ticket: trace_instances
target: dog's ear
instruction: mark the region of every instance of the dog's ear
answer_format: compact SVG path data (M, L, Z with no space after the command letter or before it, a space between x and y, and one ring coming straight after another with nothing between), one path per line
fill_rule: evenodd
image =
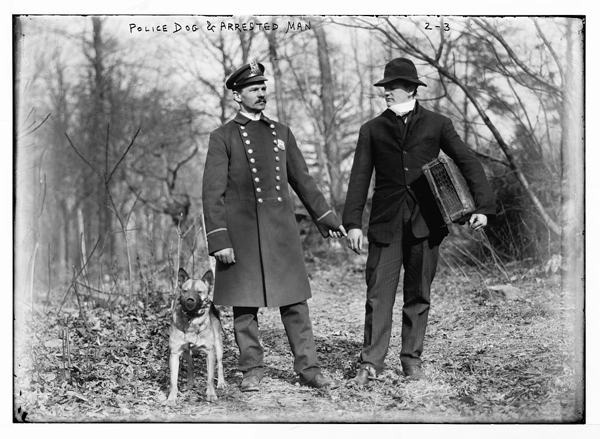
M209 287L210 289L214 283L214 275L212 271L213 270L208 270L204 275L202 278L202 281L206 283Z
M190 277L186 271L182 268L179 268L178 273L178 286L181 287L186 281L190 279Z

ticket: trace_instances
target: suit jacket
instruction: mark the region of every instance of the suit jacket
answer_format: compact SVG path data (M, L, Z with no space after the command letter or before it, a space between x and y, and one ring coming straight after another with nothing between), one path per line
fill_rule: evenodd
M328 236L329 229L337 229L342 223L332 211L309 173L304 159L289 128L264 116L258 121L252 121L239 113L234 119L211 133L203 178L203 208L210 256L223 248L233 248L236 260L235 264L216 264L214 302L219 305L261 307L281 306L300 302L311 297L310 287L305 267L289 184L299 197L324 237Z
M375 184L368 233L369 241L387 244L392 240L400 207L407 196L414 198L415 206L411 213L412 231L416 238L432 237L441 240L448 232L438 207L422 170L422 166L437 157L441 150L453 159L463 174L475 201L476 213L495 215L495 198L482 166L472 151L467 148L456 132L450 119L426 109L417 102L406 126L393 111L387 109L382 114L366 123L360 129L348 188L343 217L345 229L362 228L362 218L372 174L375 169Z

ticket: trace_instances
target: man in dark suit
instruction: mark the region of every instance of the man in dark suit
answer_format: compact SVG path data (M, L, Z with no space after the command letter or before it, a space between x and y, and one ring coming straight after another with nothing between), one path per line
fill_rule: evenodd
M361 127L355 153L343 216L343 223L348 232L348 247L359 254L362 249L362 217L373 170L375 170L375 184L368 230L369 251L365 273L367 288L365 311L365 327L360 369L352 383L361 387L383 370L391 334L393 307L401 269L404 265L401 363L404 374L410 379L417 380L423 377L421 357L430 303L430 288L438 263L438 247L448 231L422 170L422 166L438 156L441 150L455 161L465 178L475 201L476 209L467 223L476 231L486 226L489 215L495 214L495 198L480 162L459 138L449 118L425 109L415 98L418 86L426 86L418 77L416 68L411 60L397 57L386 65L383 79L373 85L384 88L388 109Z
M334 387L336 383L322 374L319 367L307 302L311 294L288 184L294 189L324 237L331 236L337 238L347 235L341 222L331 209L311 176L291 130L286 126L270 119L263 114L266 104L266 88L263 65L253 62L240 67L226 82L240 108L235 118L211 133L203 178L203 204L209 252L216 260L214 303L233 307L235 339L240 352L238 368L243 374L241 391L257 391L263 374L263 349L259 340L257 312L259 307L279 307L282 319L294 358L294 368L300 379L300 384L316 388Z

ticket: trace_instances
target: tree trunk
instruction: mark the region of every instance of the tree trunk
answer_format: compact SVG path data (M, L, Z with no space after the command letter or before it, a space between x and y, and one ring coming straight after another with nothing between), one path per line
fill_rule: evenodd
M107 171L109 153L108 135L106 126L108 122L106 97L105 44L103 37L103 21L98 17L92 17L93 28L92 39L92 49L90 55L91 67L94 74L91 86L94 99L93 123L91 137L91 142L88 146L88 157L97 157L98 170ZM96 238L92 235L95 228L101 247L101 255L107 253L111 259L114 255L110 254L111 246L105 247L105 241L107 237L107 231L110 231L111 217L107 207L108 203L107 193L98 185L96 190L93 185L89 187L95 196L90 197L90 201L96 205L89 208L88 212L93 211L92 215L86 214L86 220L90 221L87 231L87 238L90 242L94 242ZM106 149L100 147L105 144ZM92 221L96 223L96 230Z
M283 93L282 90L282 75L279 63L278 52L277 54L278 44L275 32L265 32L269 43L269 57L273 68L274 84L278 121L286 125L288 124L287 117L285 113Z
M318 25L314 28L317 40L317 51L321 77L321 99L323 111L323 132L324 148L327 160L326 167L329 176L330 186L331 204L336 210L340 209L343 204L343 188L341 176L340 161L340 145L336 123L334 86L325 31L322 26Z

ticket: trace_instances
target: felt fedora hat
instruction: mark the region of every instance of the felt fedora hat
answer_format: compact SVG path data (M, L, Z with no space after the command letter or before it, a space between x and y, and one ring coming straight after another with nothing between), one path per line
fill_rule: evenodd
M264 65L253 60L252 62L241 67L232 74L226 81L226 87L229 89L238 89L254 83L267 81L267 78L263 76L265 71Z
M396 58L386 64L384 71L384 78L373 85L376 86L384 86L389 83L396 80L404 80L418 85L427 86L427 85L418 79L417 69L411 60L404 58Z

